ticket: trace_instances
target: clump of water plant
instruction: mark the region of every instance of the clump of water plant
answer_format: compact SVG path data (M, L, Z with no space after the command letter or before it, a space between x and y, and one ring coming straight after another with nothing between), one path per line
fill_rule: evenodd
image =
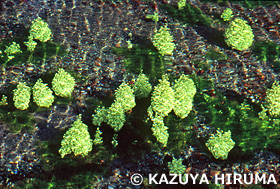
M152 39L152 42L154 46L155 46L158 51L162 56L167 55L172 55L175 48L175 44L173 42L173 37L170 32L169 29L166 24L165 26L161 26L159 30L155 33Z
M30 98L31 94L31 90L30 87L27 86L26 83L19 82L16 89L14 89L13 99L15 107L21 110L24 110L28 108L29 106Z
M98 107L95 111L95 114L91 115L93 116L93 124L97 126L100 126L102 122L105 122L113 128L115 132L118 132L123 126L126 120L125 119L125 113L130 110L136 105L135 102L134 92L128 84L124 83L122 83L118 88L115 93L115 99L114 101L109 108L102 107Z
M47 108L51 106L54 101L54 97L52 93L53 93L51 89L46 85L48 84L43 83L42 79L40 78L39 78L33 87L33 100L38 106L43 107L47 107Z
M7 61L9 61L15 58L15 55L19 53L23 53L22 52L20 49L20 45L15 42L12 42L12 44L8 46L6 46L6 48L4 52L7 55L8 59Z
M32 21L32 25L31 25L29 33L28 40L25 44L27 47L28 51L29 51L33 52L37 45L37 42L33 40L38 40L41 42L46 42L51 39L51 37L52 33L50 27L49 29L48 24L39 17L38 18Z
M226 132L221 131L217 130L217 133L211 135L206 144L209 150L216 159L220 159L224 160L227 159L229 151L234 147L235 143L231 138L231 134L230 130Z
M147 98L150 93L152 89L152 85L149 83L149 79L148 78L145 74L141 73L142 74L139 74L137 79L133 87L134 93L135 96L139 98Z
M64 158L64 156L73 152L75 156L80 155L84 157L88 155L88 154L92 149L93 142L88 131L88 126L82 122L82 118L81 113L78 117L77 115L77 120L72 124L70 129L64 134L63 139L61 142L61 147L59 150L59 152L62 158Z
M247 22L239 18L237 18L232 21L229 24L224 34L225 40L228 46L234 49L241 51L246 50L252 45L254 36L251 26L247 24Z
M226 8L221 15L221 18L225 21L230 21L233 17L232 13L233 15L233 11L229 8Z
M71 95L74 89L75 83L75 79L67 72L63 69L61 68L60 67L58 71L55 75L52 81L52 88L55 93L57 96L66 97L71 97Z
M154 87L154 91L152 93L151 104L147 111L149 117L153 123L152 129L153 133L157 140L165 146L167 145L169 135L168 132L168 127L164 125L164 117L168 116L169 113L174 109L175 114L182 119L187 117L191 110L193 106L193 98L196 92L196 88L193 81L186 76L187 75L182 74L178 80L176 80L174 86L172 87L166 75L163 75L163 78L160 80L158 85Z

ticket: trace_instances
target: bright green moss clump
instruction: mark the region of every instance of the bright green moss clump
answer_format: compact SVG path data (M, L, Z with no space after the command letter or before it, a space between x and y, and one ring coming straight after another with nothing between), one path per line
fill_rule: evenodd
M221 18L225 21L230 21L232 19L233 15L232 16L233 12L230 8L226 8L223 12L221 16Z
M31 52L36 48L37 44L37 43L34 39L42 42L46 42L51 39L51 37L52 33L50 27L49 29L48 24L39 17L38 18L32 21L32 24L29 32L30 34L28 37L28 41L26 42L24 42L27 47L27 50Z
M184 159L179 158L181 159L177 159L173 157L172 162L168 162L168 164L169 172L175 174L184 174L186 169L186 166L182 164L183 160Z
M98 126L95 134L95 137L93 141L93 144L98 145L99 145L103 144L103 139L102 135L101 137L102 133L99 128Z
M156 47L158 51L162 56L167 55L172 55L175 48L175 44L173 42L173 37L170 33L169 28L168 29L166 25L161 27L160 27L159 31L154 34L152 42L155 47Z
M170 82L168 81L168 77L165 75L163 75L163 78L159 80L159 84L158 85L154 87L154 90L152 94L151 101L151 106L156 115L158 115L164 117L168 115L172 110L174 106L174 100L175 102L174 95L174 91L172 87L170 86Z
M31 35L33 39L36 39L42 42L46 42L47 41L51 38L51 34L52 34L51 30L48 26L48 24L39 17L33 21L30 29L30 37Z
M72 127L64 134L63 139L61 143L61 147L59 150L59 152L62 158L64 158L64 156L73 152L75 156L80 155L84 157L85 156L92 150L92 145L93 143L91 138L90 140L90 135L88 131L88 126L82 122L81 117L81 113L78 117L77 115L77 120L71 125Z
M186 5L186 0L180 0L177 5L178 5L178 10L182 10Z
M47 86L48 85L43 83L41 78L39 78L33 87L33 100L38 106L43 107L47 107L51 106L54 101L54 97L52 93L52 90Z
M3 51L7 54L8 60L8 61L13 59L14 58L16 57L14 55L18 53L22 53L22 51L20 49L20 45L15 42L11 42L13 43L9 46L6 46L6 49Z
M125 113L122 106L121 107L121 103L113 103L109 108L107 112L107 118L106 116L107 122L112 128L113 128L115 132L118 132L123 126L126 120L125 117Z
M63 69L61 67L55 75L52 81L52 88L55 93L57 96L66 97L70 97L74 89L75 81L75 79L68 73Z
M133 87L134 93L136 97L140 98L144 98L148 97L148 96L150 93L152 89L152 85L149 82L149 80L145 74L141 73L138 77Z
M226 30L224 35L225 39L225 41L229 47L231 47L234 49L241 51L248 49L252 44L253 42L254 34L253 34L251 26L246 23L247 22L239 18L236 18L236 19L230 22Z
M157 12L155 11L153 15L146 15L147 20L148 19L152 19L156 24L159 20L159 17Z
M37 43L37 42L33 40L34 39L30 36L28 36L28 41L23 43L27 46L27 50L31 52L34 51L35 47L36 49Z
M99 107L95 110L95 114L91 115L94 116L92 120L94 125L99 126L100 126L102 122L106 122L108 124L113 128L115 132L118 132L123 126L126 120L125 119L125 113L130 110L136 105L135 101L134 92L131 88L130 86L125 83L122 83L116 91L115 94L115 99L111 106L108 108L103 107Z
M266 102L267 102L266 108L267 108L270 115L273 116L279 116L280 114L280 86L278 82L277 82L273 84L272 88L267 90Z
M174 109L175 114L181 118L186 118L192 109L193 105L193 98L196 92L196 88L193 81L186 76L187 75L182 74L179 79L175 81L175 85L172 87L166 75L163 75L163 78L160 80L158 85L154 87L154 91L152 93L151 101L151 105L148 109L148 113L149 117L153 123L152 128L153 133L157 140L165 146L167 145L169 135L168 132L168 127L164 125L164 117L168 116L168 114Z
M8 105L7 98L7 96L3 95L2 96L2 97L0 101L0 106L4 106Z
M24 110L28 108L29 106L30 99L31 93L31 89L25 83L21 83L21 81L17 86L17 88L12 92L14 92L13 99L15 107L21 110Z
M116 89L115 96L116 98L114 102L115 104L120 103L120 105L124 112L126 112L130 110L136 105L135 102L135 98L133 93L134 93L133 89L131 89L131 87L125 83L122 83L117 90Z
M186 118L192 109L193 105L193 98L196 92L196 88L192 79L189 79L186 75L182 74L179 79L175 81L175 84L173 88L174 90L174 95L175 99L174 108L173 108L176 115L183 119L184 118Z
M227 159L229 151L234 147L235 143L231 138L231 134L230 130L227 132L223 133L223 131L221 131L217 130L217 132L214 136L213 133L208 140L206 144L209 150L216 159L220 159L224 160Z
M92 117L92 123L97 126L100 126L102 122L107 122L107 115L108 109L106 109L106 108L102 106L103 107L98 106L95 111L95 114L92 115L93 119Z
M159 142L163 144L164 148L167 144L169 135L168 131L168 127L164 125L164 117L165 117L172 111L174 104L174 91L170 85L170 83L167 76L163 74L163 78L159 80L159 84L156 86L154 88L151 99L151 104L148 109L148 113L149 117L153 123L152 128L153 134Z
M152 126L151 131L152 129L153 134L156 138L158 142L162 143L165 148L168 142L169 135L168 131L168 127L164 125L164 117L156 115L155 116L150 118L153 123Z

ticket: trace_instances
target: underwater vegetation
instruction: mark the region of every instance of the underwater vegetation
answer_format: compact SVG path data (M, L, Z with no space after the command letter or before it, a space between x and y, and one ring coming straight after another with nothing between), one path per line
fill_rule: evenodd
M233 15L232 16L233 12L230 8L226 8L221 15L221 18L225 21L230 21L232 19Z
M209 26L213 23L213 20L205 15L198 7L195 7L188 3L186 3L183 7L180 2L180 5L179 3L180 8L178 10L178 5L170 5L164 4L159 6L164 10L167 11L167 14L174 18L179 20L180 21L184 24L189 24L193 25L197 24Z
M53 92L47 85L49 84L43 82L41 78L38 79L32 88L33 100L33 102L35 102L37 106L49 108L49 107L53 104L54 100L53 90L57 96L66 97L71 97L72 93L74 89L75 81L74 77L73 77L63 69L61 68L60 68L53 78L52 81L52 86ZM17 88L13 90L13 100L16 108L23 110L27 109L29 106L29 104L31 96L31 88L26 85L25 83L20 82L17 84Z
M110 55L117 55L123 58L123 67L125 71L117 86L115 91L108 90L107 96L98 99L91 97L75 99L78 95L85 94L85 89L78 89L77 79L63 69L58 67L56 73L48 73L37 79L36 83L15 82L17 86L12 86L6 94L1 94L0 109L1 122L9 124L11 132L31 131L35 130L33 120L32 113L39 111L52 112L46 115L47 123L42 127L49 127L49 122L57 117L52 114L62 98L65 106L74 108L75 117L69 118L70 125L56 129L55 138L38 141L39 157L42 174L35 179L28 179L24 182L18 183L19 188L89 188L101 183L113 173L113 182L123 177L119 172L126 170L127 179L136 170L145 170L144 178L152 170L162 173L168 172L172 173L183 174L187 172L195 161L207 163L209 167L214 164L221 167L235 163L246 163L253 159L254 155L260 151L271 151L279 154L279 124L278 99L280 95L279 84L275 83L268 89L265 101L257 102L228 90L224 91L217 89L212 79L202 74L211 72L214 61L226 62L229 54L211 47L205 53L206 62L195 61L190 64L196 64L191 72L187 69L169 70L173 64L172 57L179 42L174 40L173 33L169 24L161 23L162 16L155 11L153 16L143 16L143 20L151 18L155 25L149 39L131 34L126 46L110 48ZM2 63L5 66L22 63L23 57L28 61L44 63L49 56L57 56L64 48L58 44L50 42L52 33L45 21L39 17L33 21L29 31L24 34L22 41L15 38L0 44ZM161 4L160 6L169 15L187 25L203 25L209 27L213 21L198 8L182 0L176 5ZM251 27L244 20L236 18L227 25L224 38L229 47L238 51L248 50L252 44L254 36ZM276 63L279 57L279 47L269 42L260 44L254 43L255 52L260 60L269 60ZM232 17L231 9L226 9L221 18L225 21L230 21ZM210 189L222 186L209 185ZM134 167L134 170L129 170L129 166ZM99 71L93 71L96 76ZM77 103L84 103L78 107ZM127 164L121 163L125 159ZM114 3L112 7L120 4ZM53 54L48 54L49 49ZM89 69L95 70L96 66ZM151 158L142 162L147 157ZM120 169L113 170L116 166ZM199 170L199 164L195 167Z
M83 156L83 157L88 155L88 154L92 149L92 145L93 143L91 138L90 140L90 135L88 131L87 126L86 124L82 123L81 117L81 113L77 118L77 120L72 124L70 129L64 134L63 139L61 143L61 147L59 150L59 152L62 158L64 158L64 156L73 152L75 156L79 155Z
M228 46L232 47L234 49L242 51L247 49L252 45L254 36L251 26L246 23L247 22L241 19L237 18L232 21L231 21L226 29L224 36L225 38L225 42L226 42Z
M31 95L31 91L30 87L29 87L24 83L20 83L16 86L18 87L13 91L14 93L13 100L16 108L23 110L27 109L29 106L30 99Z
M158 51L162 56L167 55L172 55L175 48L175 44L173 42L173 35L172 37L169 31L169 27L168 29L166 24L164 28L163 26L154 34L152 42L153 42L154 47L156 47Z
M231 138L231 134L230 130L226 132L221 131L217 130L217 132L215 135L211 135L206 144L209 150L216 159L220 159L224 160L228 158L228 152L234 147L235 143Z
M56 43L51 42L51 36L52 34L48 24L39 17L33 21L29 31L25 29L21 32L21 36L16 36L12 38L5 40L0 43L0 64L7 66L16 65L28 62L31 62L35 64L41 63L45 63L46 59L55 56L64 56L66 53L66 48Z
M170 173L179 174L184 174L185 172L186 166L182 164L183 160L184 159L179 158L181 159L177 159L173 157L172 162L168 162L168 166L169 170Z
M259 60L264 61L268 61L274 71L279 72L280 70L280 45L272 42L262 41L264 42L256 42L253 47L253 51L257 56Z
M279 2L277 1L270 1L254 0L255 1L249 0L242 0L237 2L239 3L241 7L242 6L250 8L254 8L260 6L269 6L277 4L279 4ZM201 0L201 2L214 2L220 4L226 4L228 2L236 2L236 0Z
M56 95L62 97L71 97L72 94L74 90L75 83L75 79L67 72L64 69L60 68L59 67L58 72L57 72L52 80L52 88Z
M154 46L150 43L149 45L133 44L132 48L122 47L120 47L112 49L112 52L117 55L121 55L125 57L124 65L126 69L129 73L139 74L142 72L141 71L146 74L149 78L159 78L163 74L165 70L168 65L168 60L165 60L163 56L157 52L157 51Z
M36 82L33 87L33 101L40 107L44 107L49 108L52 104L54 102L54 98L52 90L48 87L46 83L43 83L42 79L40 77Z
M230 96L225 96L221 93L215 90L215 95L209 95L206 90L205 92L198 92L194 99L194 102L197 109L196 110L206 117L206 124L214 128L219 129L226 131L231 130L231 139L235 142L235 146L229 154L230 158L237 159L242 156L246 158L251 156L255 152L259 150L264 148L272 150L276 150L279 146L278 141L279 126L278 119L275 119L267 117L266 113L261 113L262 111L261 105L252 103L238 96L234 98ZM260 118L258 114L265 114L264 118ZM202 82L203 85L204 82L199 79L198 82L194 82L197 84ZM196 85L198 86L202 84Z

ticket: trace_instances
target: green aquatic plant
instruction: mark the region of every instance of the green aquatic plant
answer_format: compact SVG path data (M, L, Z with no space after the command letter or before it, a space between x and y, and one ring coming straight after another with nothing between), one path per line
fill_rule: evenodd
M6 46L6 50L5 48L4 53L6 53L8 58L7 62L8 61L9 61L13 59L14 58L16 57L14 55L19 53L23 53L22 52L20 49L20 45L15 42L12 42L12 44L8 46Z
M125 82L121 84L115 92L115 99L114 103L119 103L124 112L126 112L130 110L136 105L135 102L135 98L133 89L127 84Z
M216 159L220 159L224 160L227 159L229 151L234 147L235 143L231 138L231 134L230 130L226 132L221 131L217 130L217 132L214 136L214 134L211 135L206 144L209 150Z
M135 83L134 84L133 88L135 96L139 98L147 98L150 93L152 89L152 86L149 82L149 80L145 74L141 73L142 74L139 74L137 79Z
M154 87L154 91L152 93L151 100L151 104L148 108L148 115L150 119L153 123L152 126L152 130L153 134L160 143L162 143L164 147L167 145L169 135L168 131L168 127L164 125L164 117L166 117L172 110L174 106L174 91L170 85L167 75L163 75L162 79L159 80L159 84L158 85Z
M151 104L147 110L149 118L153 122L152 127L153 134L157 139L161 143L162 143L164 147L167 145L169 135L168 132L168 127L164 125L164 117L169 116L167 115L174 109L175 114L182 119L187 117L191 110L193 106L193 97L196 92L196 88L193 81L186 76L187 75L182 74L179 79L175 81L175 85L172 87L166 75L163 75L162 79L159 80L159 84L154 87L154 91L152 93L151 100Z
M173 86L174 92L175 102L174 100L174 105L173 109L176 115L180 117L182 119L186 118L192 109L193 105L193 98L196 93L196 87L192 79L188 78L186 75L182 74L179 79L175 81L175 85Z
M95 114L92 115L92 120L94 125L99 126L100 126L102 122L105 122L113 128L115 132L118 132L123 126L126 120L125 117L125 113L130 110L136 105L135 102L134 92L128 84L124 83L122 83L118 88L115 93L115 99L114 101L109 108L101 107L102 108L98 107L95 111Z
M63 69L61 68L60 67L58 71L55 75L52 81L52 88L56 95L62 97L71 97L71 95L74 89L75 83L75 79L67 72Z
M51 89L46 85L48 84L43 83L41 78L39 78L33 87L33 100L38 106L43 107L47 107L51 106L54 101L54 97L52 93L53 93Z
M152 42L153 44L161 55L163 56L168 55L172 55L175 48L175 44L173 42L173 37L170 32L169 29L166 24L165 26L161 26L159 30L153 35Z
M38 18L32 21L32 24L29 32L33 39L36 39L42 42L46 42L51 39L52 32L47 23L39 17Z
M35 47L36 49L37 43L37 42L33 40L33 37L32 36L28 36L28 41L23 43L27 46L27 50L31 52L34 51Z
M180 0L177 5L178 6L178 10L182 10L186 5L186 0Z
M164 125L164 117L156 115L155 116L151 118L152 123L153 122L151 130L152 130L154 136L156 137L157 141L163 144L163 147L166 147L168 142L169 135L168 131L168 127Z
M198 6L191 5L190 3L186 3L184 6L184 0L180 0L177 5L167 4L161 4L158 6L168 13L166 14L171 17L180 21L181 23L186 24L195 25L199 25L210 26L214 21L214 20L210 18L205 14L203 12ZM180 6L180 10L179 7L179 5Z
M100 126L101 126L102 121L103 122L107 122L108 109L106 109L103 105L102 107L98 106L94 112L96 113L92 115L92 121L93 125Z
M133 48L133 44L132 44L131 40L127 40L126 43L127 43L127 47L128 49L132 49Z
M49 29L48 24L39 17L38 18L32 21L32 24L29 31L28 41L23 43L27 46L27 50L31 52L36 48L37 44L37 42L33 39L38 40L41 42L46 42L51 39L51 37L52 33L50 27Z
M269 63L274 71L280 72L280 45L276 43L267 41L263 41L261 42L257 42L254 44L253 51L256 56L257 54L257 58L262 61L266 62L269 61Z
M280 86L278 82L274 82L270 90L269 88L267 91L266 101L267 103L266 108L267 108L269 113L272 117L274 116L276 117L280 115Z
M136 105L135 102L135 98L133 92L133 91L130 86L125 83L122 83L118 88L115 93L115 100L113 103L108 109L106 118L106 122L117 132L122 128L126 120L125 117L125 113L130 110Z
M152 92L151 101L151 107L153 111L156 115L164 117L168 115L172 110L174 106L175 99L174 98L174 91L170 84L169 79L167 75L163 75L162 79L159 79L159 83L158 85L154 87L154 91Z
M168 168L170 173L177 174L184 174L186 170L186 166L184 165L183 165L182 161L183 163L183 159L181 158L177 159L173 157L172 162L168 162Z
M82 118L81 113L78 117L77 115L77 120L72 124L70 129L65 133L61 142L61 148L59 149L59 153L63 159L65 155L70 154L73 152L75 156L81 155L83 157L87 156L88 154L92 149L93 142L88 131L88 126L82 122Z
M126 118L125 113L121 104L122 103L113 103L108 109L106 119L107 120L106 123L110 125L114 130L116 132L118 132L123 126L126 120Z
M114 135L112 139L111 143L115 149L118 145L118 134L116 133L114 133Z
M153 15L148 14L150 15L146 15L147 20L148 19L152 19L156 24L159 20L159 17L157 12L155 11Z
M225 39L225 41L229 47L231 47L234 49L241 51L246 50L252 45L254 36L251 26L247 24L247 22L239 18L237 18L232 21L229 24L226 30L224 35Z
M232 16L233 12L230 8L226 8L221 15L221 18L225 21L230 21L232 19L233 15Z
M7 96L3 95L2 96L2 97L0 101L0 106L4 106L8 105L7 98Z
M94 137L95 135L93 142L94 145L99 145L103 144L103 139L102 135L101 137L102 133L99 128L98 126L96 130Z
M155 49L153 45L150 41L146 40L143 40L137 43L133 43L133 45L131 48L125 47L120 47L111 49L113 53L125 57L124 64L126 70L130 73L136 74L145 73L146 76L150 78L156 78L161 77L164 72L166 65L169 63L167 59L166 61L163 56Z
M20 82L19 84L18 82L17 88L12 92L14 92L13 99L15 107L21 110L24 110L28 108L29 106L30 99L31 93L31 89L24 83Z

